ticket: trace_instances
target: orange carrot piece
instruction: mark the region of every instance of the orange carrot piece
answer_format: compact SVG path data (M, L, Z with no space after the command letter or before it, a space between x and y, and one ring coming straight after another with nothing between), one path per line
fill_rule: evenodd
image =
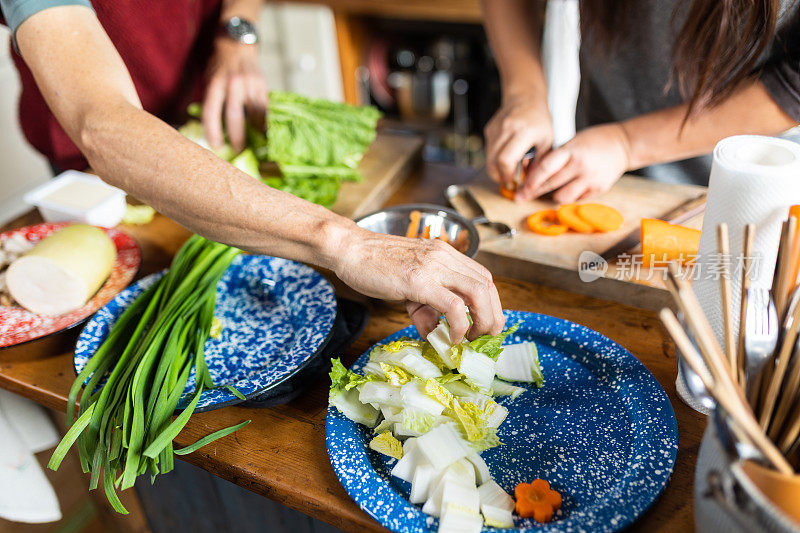
M680 225L674 225L659 219L641 219L641 237L643 261L643 267L663 266L673 261L677 261L683 264L693 263L699 250L700 231Z
M592 233L596 229L592 225L580 217L577 212L577 204L566 204L559 207L557 211L557 217L560 224L580 233Z
M417 210L412 210L409 216L410 220L406 234L406 238L417 238L419 231L419 227L421 219L421 212Z
M568 229L567 227L558 223L557 211L550 209L545 209L534 213L528 216L526 220L528 228L532 231L539 234L553 236L564 234Z
M430 239L431 237L431 227L429 226L425 226L422 230L422 235L419 236L423 238L424 239Z
M446 231L442 228L438 237L438 239L443 241L449 244L450 243L448 235Z
M548 522L552 519L553 513L561 507L562 499L560 494L556 491L551 489L548 481L537 479L529 484L523 483L518 484L515 488L515 496L516 500L515 509L518 515L522 517L531 518L543 523Z
M502 185L501 185L499 189L501 195L506 198L513 201L516 193L516 190L507 188Z
M794 241L791 245L790 266L789 290L793 290L797 283L798 270L800 270L800 238L796 237ZM789 211L789 215L790 217L794 216L800 225L800 205L792 205Z
M577 206L577 215L586 222L590 224L596 231L605 232L615 231L621 227L623 223L623 218L620 212L613 208L599 203L588 203Z

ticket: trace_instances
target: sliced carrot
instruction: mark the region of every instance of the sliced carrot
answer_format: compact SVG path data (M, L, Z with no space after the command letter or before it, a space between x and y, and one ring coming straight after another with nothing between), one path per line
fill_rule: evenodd
M409 216L410 220L406 234L406 238L415 238L418 236L420 223L421 219L421 212L417 210L412 210Z
M513 201L516 193L516 190L507 188L502 185L501 185L499 190L501 195L506 198Z
M566 204L559 207L557 211L557 217L560 224L580 233L592 233L596 229L592 225L580 217L577 212L577 204Z
M424 239L430 239L431 227L430 225L424 227L421 238L422 237Z
M662 266L676 260L683 264L691 263L695 259L699 249L700 231L683 226L670 224L662 220L654 219L641 219L641 237L643 260L643 267Z
M618 229L622 226L623 220L621 213L615 209L606 205L595 203L582 204L577 206L577 215L592 226L596 231L605 232L614 231Z
M567 226L559 224L556 210L552 209L545 209L534 213L528 216L526 220L528 226L531 231L539 234L552 236L564 234L568 229Z
M449 243L449 238L447 232L442 228L438 237L438 239L443 241L447 243Z
M515 488L515 498L516 500L515 509L518 515L522 517L533 518L540 522L548 522L552 519L553 513L561 507L562 499L560 494L556 491L551 489L548 481L537 479L529 484L523 483L518 484Z

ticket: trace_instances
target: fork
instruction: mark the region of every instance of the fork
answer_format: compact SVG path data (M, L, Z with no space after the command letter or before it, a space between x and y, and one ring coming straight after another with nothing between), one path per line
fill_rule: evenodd
M775 305L771 297L768 289L751 287L747 289L747 296L744 331L745 381L745 389L752 405L757 395L759 387L758 376L775 351L779 335L778 319Z

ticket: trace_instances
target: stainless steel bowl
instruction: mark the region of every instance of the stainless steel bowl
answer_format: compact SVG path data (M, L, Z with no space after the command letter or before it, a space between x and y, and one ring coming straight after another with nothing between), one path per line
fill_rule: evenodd
M431 237L437 237L445 232L450 243L458 244L463 243L460 247L462 252L469 257L474 257L477 252L479 244L479 236L475 225L470 221L449 208L428 204L406 204L387 208L368 214L355 220L360 227L374 232L401 236L405 236L410 223L410 213L415 210L421 212L420 233L425 226L430 226Z

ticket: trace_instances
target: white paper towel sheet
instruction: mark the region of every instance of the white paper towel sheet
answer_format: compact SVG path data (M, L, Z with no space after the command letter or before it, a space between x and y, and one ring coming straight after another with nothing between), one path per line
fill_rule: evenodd
M724 222L728 226L731 250L733 323L734 331L738 331L740 293L741 289L743 234L745 225L752 223L756 228L753 253L752 286L767 288L771 286L783 219L787 219L789 206L800 203L800 145L784 139L748 135L725 138L714 149L707 202L701 235L693 288L710 323L722 345L723 322L720 301L720 283L715 266L719 258L717 251L717 226ZM678 387L680 396L695 409L700 410L691 399L687 398L679 376Z

